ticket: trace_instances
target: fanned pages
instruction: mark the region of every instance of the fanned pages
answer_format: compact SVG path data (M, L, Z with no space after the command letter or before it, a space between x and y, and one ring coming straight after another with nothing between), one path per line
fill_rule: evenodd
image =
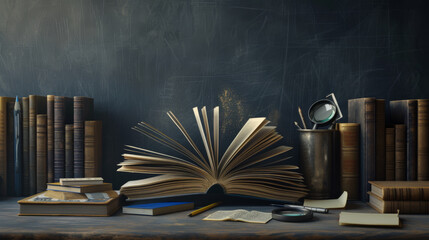
M193 111L204 148L204 154L198 148L196 144L175 115L170 110L167 114L183 135L190 147L189 149L149 124L141 122L133 129L155 141L179 153L182 156L173 156L134 146L126 146L127 153L123 154L124 161L120 163L118 171L125 172L149 174L155 174L155 176L140 180L129 181L121 187L121 193L127 196L130 200L137 199L192 194L199 194L207 192L212 186L217 184L221 186L226 194L233 194L287 201L294 201L305 196L308 191L303 182L303 176L295 171L299 167L292 165L286 165L287 160L291 157L282 156L292 147L282 146L273 147L282 137L276 130L274 126L265 126L270 122L264 118L250 118L245 124L228 147L223 155L220 155L219 132L220 125L219 118L219 107L213 108L213 126L212 133L206 107L201 108L201 114L196 106Z

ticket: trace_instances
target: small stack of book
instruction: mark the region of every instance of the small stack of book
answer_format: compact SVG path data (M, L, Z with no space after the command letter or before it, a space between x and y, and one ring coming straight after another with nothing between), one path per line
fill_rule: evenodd
M400 214L429 214L429 181L368 181L371 185L371 190L369 193L369 205L381 213L395 213L399 210Z
M112 190L112 183L104 183L102 178L67 178L65 179L60 179L60 182L47 184L47 190L43 192L18 201L20 205L20 211L19 215L53 215L76 216L109 216L116 212L120 207L120 203L118 194Z

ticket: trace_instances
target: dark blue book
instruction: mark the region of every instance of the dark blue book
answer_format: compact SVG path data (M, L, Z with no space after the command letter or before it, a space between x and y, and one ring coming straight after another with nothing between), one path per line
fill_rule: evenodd
M152 215L152 216L170 213L182 211L189 210L194 208L194 203L192 202L162 202L160 203L139 204L135 204L123 207L123 213L128 214L148 215Z

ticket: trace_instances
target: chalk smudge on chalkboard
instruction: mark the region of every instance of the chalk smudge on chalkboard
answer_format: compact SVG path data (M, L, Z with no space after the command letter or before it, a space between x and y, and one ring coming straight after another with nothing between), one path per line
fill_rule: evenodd
M227 129L229 130L237 128L242 124L246 117L246 116L242 101L231 89L224 89L219 95L219 100L221 104L221 109L220 107L221 115L221 133L224 134Z

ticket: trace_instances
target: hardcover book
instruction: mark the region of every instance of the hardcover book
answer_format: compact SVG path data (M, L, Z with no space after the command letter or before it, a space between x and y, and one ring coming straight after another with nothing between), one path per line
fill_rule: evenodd
M74 174L74 157L73 138L74 130L73 128L73 124L66 124L65 127L65 177L68 178L73 178Z
M395 126L395 180L400 181L407 180L407 173L406 169L407 165L406 158L406 126L403 124L398 124L396 125Z
M11 101L7 103L7 143L6 141L7 149L7 183L8 181L7 187L8 187L7 191L9 196L16 196L15 189L15 169L14 148L14 108L15 102Z
M183 135L191 149L187 148L152 126L144 122L139 123L134 129L182 155L182 157L174 156L137 147L127 146L129 153L123 154L124 161L120 163L118 171L125 172L149 174L158 174L160 175L140 180L130 181L123 185L120 190L122 194L126 195L130 200L134 199L178 195L205 193L214 185L221 186L226 194L234 194L251 196L261 198L280 200L296 200L306 195L308 191L304 185L302 175L294 171L299 167L292 165L287 165L286 161L290 158L281 155L289 151L291 147L281 146L270 148L283 137L275 131L275 127L266 125L270 122L263 117L249 119L229 145L223 155L219 154L219 106L213 109L213 131L210 131L208 116L205 106L201 110L202 120L197 106L193 111L205 151L205 155L198 148L196 144L176 116L170 110L167 114Z
M15 101L15 98L5 97L0 97L0 195L5 196L8 194L7 189L8 183L8 179L7 174L8 176L7 168L8 170L7 151L7 129L8 131L7 124L7 103Z
M384 200L375 195L371 192L369 192L369 205L381 213L394 213L398 211L402 214L429 214L429 201L420 201L398 200Z
M53 95L47 95L47 170L48 182L54 182L54 102L55 96Z
M384 200L399 200L422 201L429 201L429 181L370 181L371 187L371 192L378 197Z
M46 187L47 179L47 118L46 114L38 114L37 117L36 124L37 122L36 135L37 140L36 145L36 151L37 167L36 165L37 173L37 192L45 191Z
M386 155L385 153L386 159L386 167L385 165L386 173L386 180L389 181L395 180L395 128L386 128L385 136L386 140L385 139L386 151Z
M163 202L159 203L139 204L134 204L126 206L123 207L123 213L126 214L149 215L154 216L159 215L176 212L182 211L189 210L194 208L194 203L192 202Z
M66 192L81 193L104 192L103 191L113 190L112 189L112 184L110 183L95 184L89 185L73 185L69 186L65 185L62 185L58 182L55 183L48 183L47 186L47 190L60 191Z
M429 180L429 99L418 99L417 102L417 180L422 181Z
M65 177L65 124L73 121L73 101L71 98L60 96L55 96L54 99L54 181L59 181L59 178Z
M23 145L22 149L23 153L23 162L22 185L23 195L27 197L30 193L29 183L29 98L27 97L23 97L22 100L22 125L23 133L22 137L23 141Z
M85 166L84 173L85 177L101 177L102 163L102 121L85 121L84 144L84 151L85 149L84 156L85 156L84 161L84 168Z

